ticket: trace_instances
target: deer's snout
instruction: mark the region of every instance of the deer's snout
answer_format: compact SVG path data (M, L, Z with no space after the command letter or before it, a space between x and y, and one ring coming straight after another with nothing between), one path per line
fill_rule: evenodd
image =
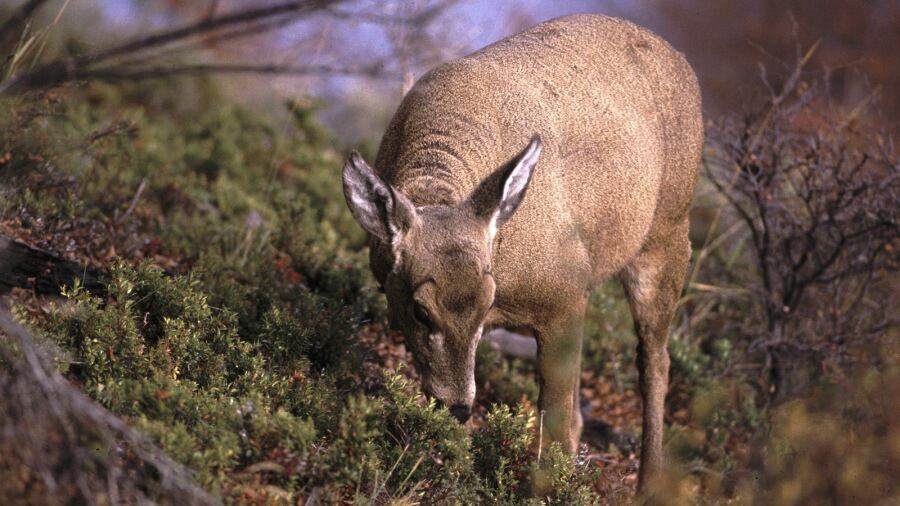
M447 407L450 414L461 423L467 422L471 416L471 406L461 403L457 403ZM437 399L438 406L447 406L442 401Z
M464 405L460 404L456 404L449 408L450 413L461 423L465 423L471 416L471 410L469 406Z

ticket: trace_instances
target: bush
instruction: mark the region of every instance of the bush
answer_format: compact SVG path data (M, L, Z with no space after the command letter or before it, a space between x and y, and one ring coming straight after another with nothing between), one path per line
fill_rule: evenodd
M234 498L254 473L257 483L282 490L287 494L318 489L318 497L366 503L409 497L429 502L464 503L475 501L517 503L528 497L535 478L551 491L550 502L565 504L589 501L591 474L554 446L545 450L539 466L534 461L535 417L531 409L497 406L487 419L487 426L471 440L465 428L432 401L426 401L404 377L387 373L369 394L347 395L343 392L360 391L360 380L346 364L327 362L323 374L315 373L316 344L331 328L318 326L316 312L283 313L285 306L276 306L262 318L261 332L253 343L240 335L238 317L231 309L211 307L199 281L191 276L166 277L157 267L115 265L105 300L91 295L77 285L65 293L68 301L52 309L44 319L34 322L71 354L71 361L60 365L90 395L152 437L170 456L194 470L203 485Z
M707 178L727 203L728 216L741 225L748 241L743 257L748 269L723 269L720 273L729 286L742 286L748 314L738 331L744 336L746 349L764 361L768 380L764 388L773 400L794 396L809 388L819 376L857 363L878 360L867 352L896 321L891 315L892 302L886 276L900 267L897 245L900 234L900 211L896 203L900 197L900 160L870 103L845 112L829 100L827 78L805 80L799 65L782 89L742 115L729 117L713 124L708 133L712 144L705 161Z

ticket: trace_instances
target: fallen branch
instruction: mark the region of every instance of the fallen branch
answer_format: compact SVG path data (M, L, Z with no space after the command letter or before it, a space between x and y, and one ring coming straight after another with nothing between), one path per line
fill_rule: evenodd
M491 331L485 338L494 350L505 356L531 361L535 361L537 354L537 346L535 338L499 328Z
M115 220L117 224L123 223L134 210L146 186L146 178L142 179L134 196L129 206L125 212L119 217Z
M0 468L10 471L10 479L15 479L36 503L123 504L166 503L170 504L211 505L220 503L195 484L189 471L173 461L143 435L136 432L119 418L82 393L57 372L47 354L37 346L35 337L26 329L14 321L5 309L0 309L0 328L5 335L0 341ZM1 498L21 503L30 499L18 496ZM2 490L9 494L16 486L7 484Z
M42 294L58 294L62 285L72 285L73 280L79 279L84 287L89 291L103 293L107 276L104 272L84 267L74 262L61 258L46 251L35 248L0 234L0 294L8 293L11 289L16 287L32 289Z

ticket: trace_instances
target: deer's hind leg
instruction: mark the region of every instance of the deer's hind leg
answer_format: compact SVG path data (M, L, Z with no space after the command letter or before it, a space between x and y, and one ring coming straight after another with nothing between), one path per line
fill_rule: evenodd
M663 463L662 439L665 396L668 388L669 358L667 347L669 329L683 285L690 259L691 250L688 235L688 223L687 218L667 235L652 238L633 261L619 275L631 307L635 329L638 338L637 359L640 392L643 400L643 421L641 461L639 475L639 492L646 493L651 483L660 473Z

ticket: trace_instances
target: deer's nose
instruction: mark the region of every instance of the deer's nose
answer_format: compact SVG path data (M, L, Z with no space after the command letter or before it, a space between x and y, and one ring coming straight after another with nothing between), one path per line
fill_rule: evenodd
M471 417L471 409L467 406L461 404L457 404L450 407L449 410L450 412L459 422L464 423Z

